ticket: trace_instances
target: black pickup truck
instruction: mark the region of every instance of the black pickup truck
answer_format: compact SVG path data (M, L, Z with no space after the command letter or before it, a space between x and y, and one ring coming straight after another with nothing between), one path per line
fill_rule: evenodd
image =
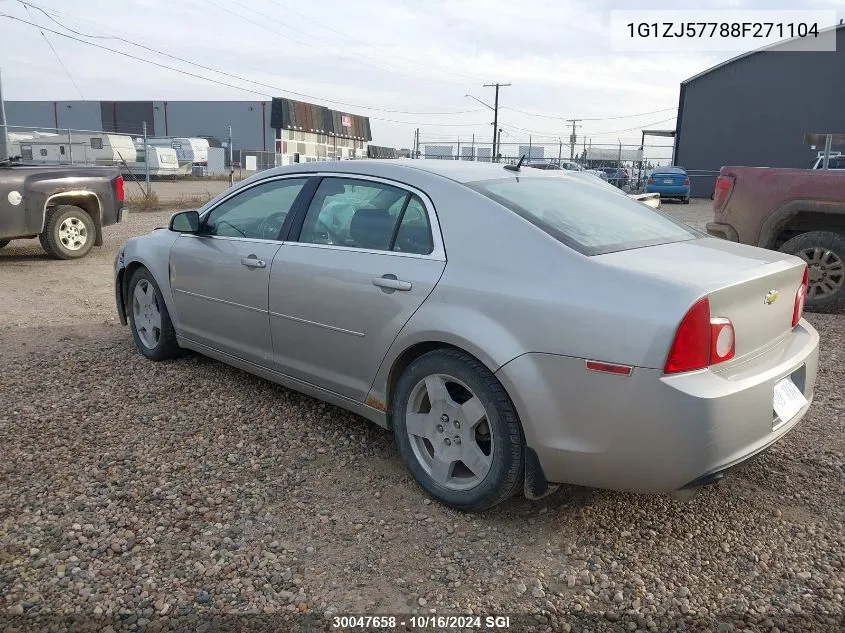
M50 256L60 259L73 259L83 257L92 247L103 243L102 227L120 222L123 214L124 196L124 183L118 169L109 167L75 166L25 165L14 159L0 161L0 248L4 247L12 240L38 237L43 248Z

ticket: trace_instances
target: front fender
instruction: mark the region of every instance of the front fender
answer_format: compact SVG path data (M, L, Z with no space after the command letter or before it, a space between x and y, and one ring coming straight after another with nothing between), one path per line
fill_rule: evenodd
M118 305L124 307L124 317L129 282L134 271L142 266L149 270L160 290L172 322L178 335L181 331L179 317L175 310L170 282L169 267L170 251L173 245L179 238L179 234L168 230L157 230L148 235L131 239L125 244L123 251L123 266L117 266L115 276L116 294L121 294Z

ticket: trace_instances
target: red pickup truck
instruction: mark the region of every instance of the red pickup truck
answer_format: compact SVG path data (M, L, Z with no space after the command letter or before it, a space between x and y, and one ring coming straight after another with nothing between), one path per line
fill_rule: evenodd
M707 233L721 238L793 254L803 258L808 264L809 281L806 309L822 312L837 311L845 307L845 170L813 170L730 166L722 168L716 182L713 200L714 220L706 225Z

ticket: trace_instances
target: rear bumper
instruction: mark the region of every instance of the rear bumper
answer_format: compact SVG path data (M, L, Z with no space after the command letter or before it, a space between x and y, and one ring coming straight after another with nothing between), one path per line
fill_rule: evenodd
M646 185L645 190L648 193L659 193L664 198L685 198L689 197L690 191L690 187L681 185L677 186L672 186L668 185L664 186L658 185Z
M797 328L765 353L720 372L707 370L667 376L660 370L637 368L627 377L586 371L583 359L540 353L524 354L501 368L497 374L513 400L522 422L527 444L536 454L547 481L638 492L667 492L716 480L726 471L769 448L799 423L810 404L788 421L781 421L773 414L773 384L788 375L811 402L818 363L818 333L803 320Z
M712 223L707 223L705 228L708 234L718 238L725 239L730 241L739 242L737 231L729 224L719 223L714 222Z

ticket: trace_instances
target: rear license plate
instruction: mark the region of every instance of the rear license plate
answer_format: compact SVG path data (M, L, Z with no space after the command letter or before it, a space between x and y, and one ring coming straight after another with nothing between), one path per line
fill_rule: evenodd
M664 184L673 184L673 179L664 179Z
M773 408L781 422L787 422L793 418L803 407L807 405L808 401L802 392L796 386L789 376L777 382L774 387Z

